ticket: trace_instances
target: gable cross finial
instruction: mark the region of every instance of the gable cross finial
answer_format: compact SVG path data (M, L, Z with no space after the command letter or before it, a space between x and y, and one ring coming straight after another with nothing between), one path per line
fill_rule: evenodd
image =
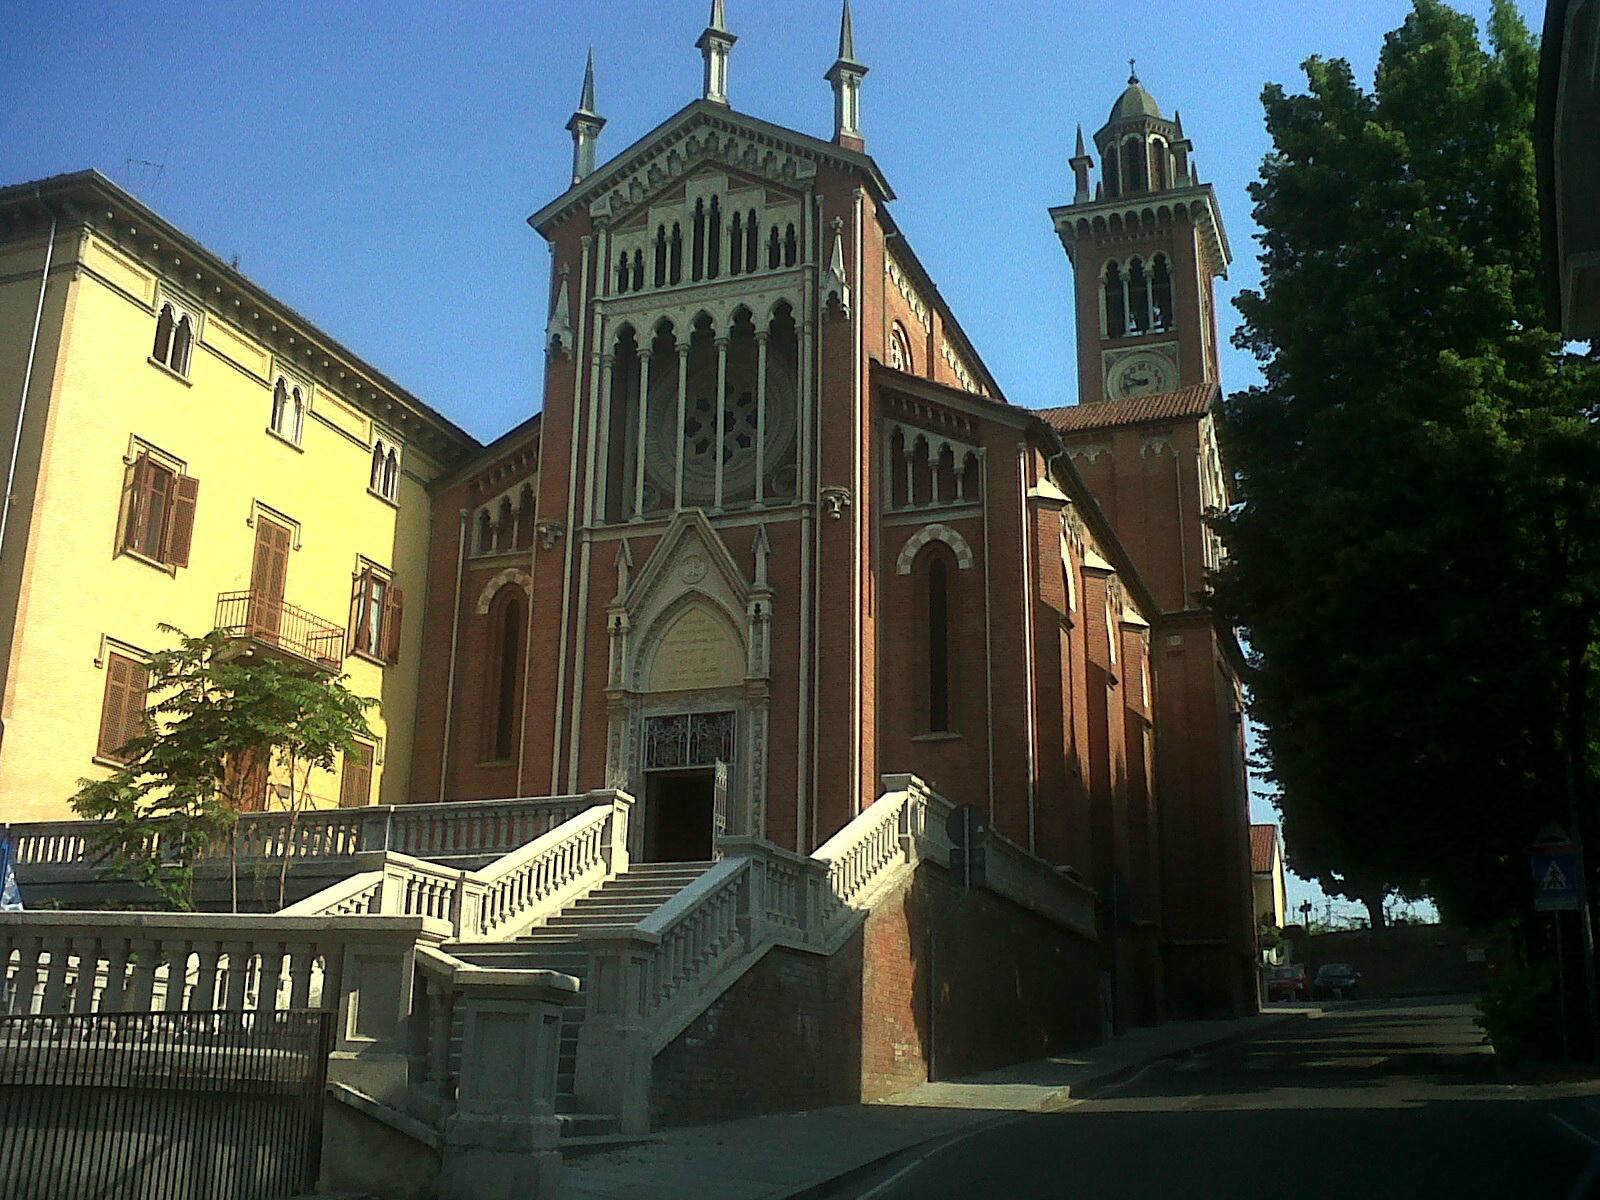
M1140 81L1136 71L1136 59L1130 57L1129 61L1130 69L1130 76L1128 81L1129 85L1137 85Z

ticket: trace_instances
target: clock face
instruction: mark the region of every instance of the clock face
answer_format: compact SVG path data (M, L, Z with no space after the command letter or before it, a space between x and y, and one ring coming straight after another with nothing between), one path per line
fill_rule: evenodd
M1113 367L1108 382L1111 396L1118 399L1147 394L1159 393L1172 390L1176 383L1176 372L1167 360L1155 354L1141 354L1124 359Z

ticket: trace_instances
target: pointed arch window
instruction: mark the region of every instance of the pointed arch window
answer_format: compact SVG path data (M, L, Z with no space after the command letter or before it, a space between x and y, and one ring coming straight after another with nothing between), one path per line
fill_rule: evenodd
M619 254L617 265L615 290L620 294L627 292L630 278L629 261L626 251Z
M513 584L503 588L491 607L489 616L493 650L489 665L486 709L484 757L490 761L509 761L514 755L518 712L518 682L522 674L524 620L520 589Z
M268 430L274 435L296 446L301 444L305 418L307 387L290 376L279 374L274 383Z
M633 256L632 289L636 292L644 290L645 286L645 272L644 255L642 249L635 249Z
M1151 303L1149 280L1144 262L1137 257L1130 261L1128 268L1128 327L1131 334L1145 334L1151 331Z
M752 207L748 212L745 229L746 241L745 263L747 271L754 272L759 268L759 246L760 240L758 218L756 209Z
M658 225L654 251L654 285L659 288L666 285L668 266L668 246L665 225Z
M1103 171L1105 191L1108 198L1114 198L1121 195L1121 175L1117 149L1114 145L1110 150L1103 155Z
M672 228L670 247L670 281L674 286L682 281L683 267L683 237L680 223L675 222Z
M896 321L891 328L889 348L890 364L894 369L909 373L914 372L915 368L910 339L903 325Z
M935 554L930 559L927 577L927 640L928 732L946 732L950 729L949 712L949 618L948 569L942 556Z
M288 405L288 392L285 380L280 377L274 386L270 419L270 428L281 435L285 428Z
M729 247L729 274L735 276L741 274L743 269L744 227L742 214L735 211L730 228Z
M164 295L158 298L158 308L151 359L182 377L187 377L191 362L193 346L198 330L198 319L179 303Z
M484 555L493 553L494 547L494 540L493 521L490 512L486 509L479 512L476 523L476 536L475 549L477 554Z
M698 281L704 277L706 235L706 219L704 198L696 200L692 225L692 241L691 280Z
M1165 141L1157 138L1152 138L1149 143L1150 167L1150 177L1153 189L1158 190L1167 189L1169 180L1168 163L1168 148Z
M708 222L708 246L706 276L713 280L718 277L721 269L722 221L719 198L714 196L710 202Z
M786 230L784 246L784 265L793 267L796 263L798 255L798 248L796 227L793 223L789 223Z
M1135 135L1122 143L1124 192L1130 194L1147 190L1148 169L1147 156L1144 138Z
M369 489L372 493L391 503L398 503L398 484L400 464L398 448L385 437L379 436L374 441Z
M516 519L516 543L518 549L525 550L531 547L534 535L535 502L532 486L525 483L520 491Z
M1106 335L1110 338L1120 338L1127 334L1126 303L1121 265L1115 260L1106 263L1103 289Z
M1152 330L1163 332L1172 330L1176 325L1173 307L1173 284L1170 262L1165 254L1159 254L1153 259L1151 281Z
M780 268L782 251L781 242L781 235L778 227L775 223L771 228L768 249L768 269L773 270Z

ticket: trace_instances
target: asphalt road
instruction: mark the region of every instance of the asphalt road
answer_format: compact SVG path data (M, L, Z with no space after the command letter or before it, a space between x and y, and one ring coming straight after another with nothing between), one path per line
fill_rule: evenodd
M1132 1079L1057 1113L1007 1119L888 1167L854 1193L855 1200L974 1200L981 1197L1119 1200L1144 1197L1303 1200L1366 1198L1500 1197L1534 1200L1600 1195L1600 1083L1514 1084L1501 1079L1464 1002L1351 1005L1315 1019L1300 1019L1194 1057L1157 1064Z

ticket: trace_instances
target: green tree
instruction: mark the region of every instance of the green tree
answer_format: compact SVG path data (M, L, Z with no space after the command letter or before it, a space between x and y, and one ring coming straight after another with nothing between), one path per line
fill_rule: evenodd
M1309 59L1304 94L1269 85L1262 96L1273 146L1251 191L1262 249L1263 284L1236 301L1245 321L1234 341L1260 361L1264 382L1224 403L1224 435L1239 501L1218 523L1230 555L1216 582L1216 607L1245 630L1253 663L1252 714L1262 731L1265 775L1278 788L1290 864L1331 892L1364 902L1379 928L1386 897L1432 895L1448 918L1486 924L1526 903L1526 846L1546 820L1565 817L1571 798L1592 814L1590 669L1596 637L1599 453L1594 424L1596 365L1569 355L1544 325L1532 128L1538 53L1512 3L1497 0L1483 45L1474 21L1436 0L1417 0L1403 25L1387 37L1370 92L1342 60Z
M330 770L358 736L370 734L364 713L375 701L351 693L343 679L314 674L277 658L236 656L237 641L221 629L194 638L171 626L161 626L180 643L148 659L149 697L146 731L123 747L126 763L107 779L83 780L71 803L81 817L102 823L93 837L96 852L112 871L146 887L177 908L192 909L194 865L199 858L231 845L234 823L258 772L276 763L286 783L279 803L290 813L290 830L279 871L278 900L282 907L295 824L309 800L309 783L315 769ZM237 904L237 869L233 873L234 908Z

